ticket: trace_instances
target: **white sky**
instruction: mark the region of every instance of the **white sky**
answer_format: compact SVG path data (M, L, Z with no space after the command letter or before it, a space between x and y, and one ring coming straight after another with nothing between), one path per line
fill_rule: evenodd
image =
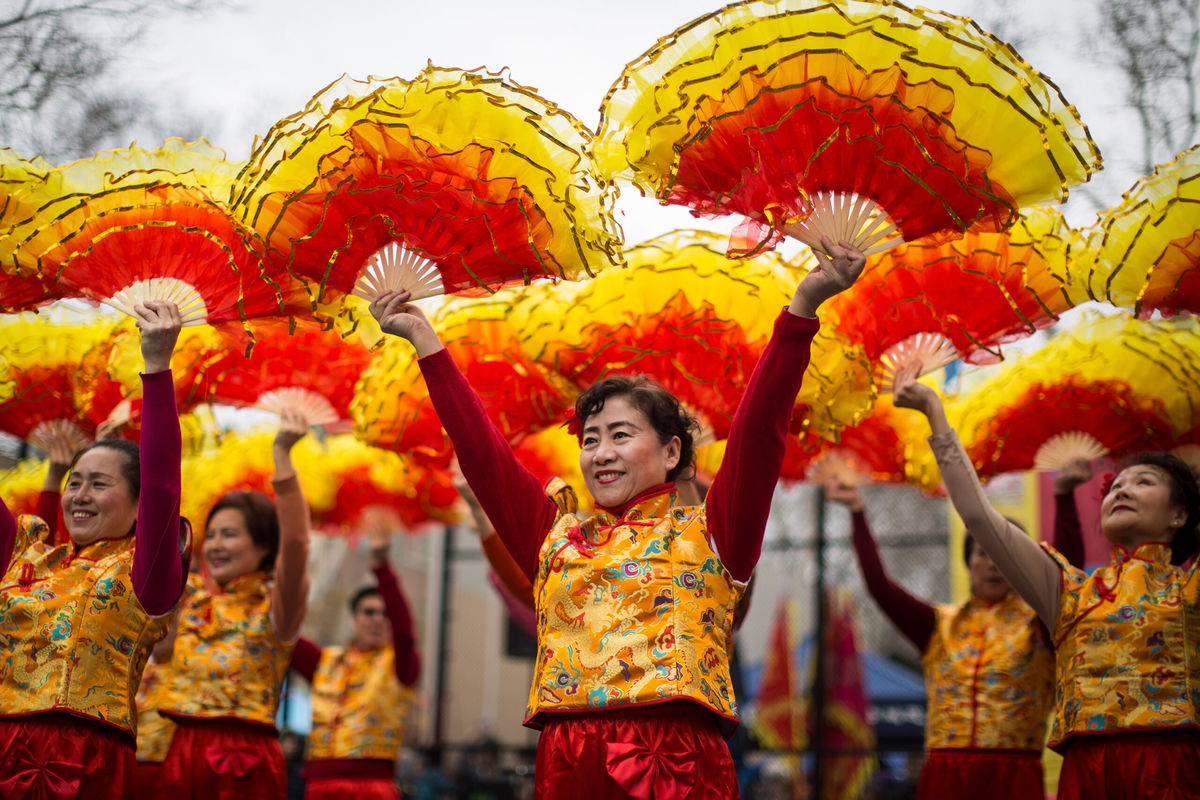
M343 74L412 77L429 61L443 67L509 67L513 80L532 87L594 128L601 100L626 63L679 26L720 6L718 0L608 0L601 2L526 0L425 3L372 0L243 0L236 6L193 17L172 17L154 24L122 62L117 77L178 101L180 112L205 119L207 136L233 159L247 157L253 138L282 117L299 110L314 93ZM1110 174L1099 188L1104 205L1115 203L1137 176L1120 158L1123 116L1112 81L1082 60L1080 24L1092 5L1086 0L1009 0L943 0L939 7L956 14L1011 8L1012 18L1000 34L1019 38L1023 55L1058 84L1069 101L1077 105L1105 153ZM622 186L620 221L630 244L677 227L705 227L728 232L735 221L700 222L680 208L663 208ZM1097 205L1080 198L1067 206L1068 217L1076 225L1090 223Z

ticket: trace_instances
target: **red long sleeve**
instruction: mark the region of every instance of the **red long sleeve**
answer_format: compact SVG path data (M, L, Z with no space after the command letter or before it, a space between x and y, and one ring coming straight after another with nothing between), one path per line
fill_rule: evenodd
M860 512L852 514L852 537L855 553L869 593L892 622L920 651L924 652L936 626L936 614L932 605L914 596L891 579L881 561L877 546L868 526L865 516Z
M48 527L50 540L56 544L65 543L69 537L66 536L65 526L62 522L61 492L43 490L39 492L35 514L45 521ZM63 538L59 540L60 531Z
M142 429L140 440L140 487L132 576L134 590L143 608L153 617L170 612L182 594L186 576L180 549L180 472L182 443L171 370L163 371L142 375L143 390Z
M291 656L290 667L298 672L311 684L314 678L322 653L321 649L315 642L303 637L299 637L294 647Z
M733 419L723 462L711 485L706 500L708 532L724 565L736 580L745 581L750 578L759 558L771 501L784 459L790 417L809 359L811 341L819 329L818 320L796 316L785 309L776 320L773 334L757 364Z
M17 533L17 519L0 496L0 577L6 573L11 559Z
M386 561L373 568L379 592L385 607L392 633L392 642L395 654L394 659L394 668L397 679L406 686L415 686L418 681L420 673L420 659L415 636L414 624L410 608L400 586L398 577Z
M1067 559L1070 564L1082 569L1086 560L1082 529L1074 492L1073 490L1067 493L1055 495L1055 523L1051 545Z
M530 473L515 456L509 444L487 415L482 401L456 366L447 351L444 349L418 360L435 410L455 449L462 473L513 559L531 580L536 576L538 551L556 516L554 503L544 494L541 482Z

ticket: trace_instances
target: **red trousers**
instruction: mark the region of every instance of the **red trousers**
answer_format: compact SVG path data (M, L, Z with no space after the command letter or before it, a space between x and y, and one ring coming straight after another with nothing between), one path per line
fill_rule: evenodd
M138 760L135 764L134 779L134 790L132 795L135 800L165 800L169 796L160 789L160 783L162 767L162 762Z
M379 778L322 778L307 781L305 800L401 800L401 795L394 780Z
M0 798L20 798L24 800L72 800L83 797L99 800L125 800L131 796L134 764L134 741L102 723L63 713L50 712L23 717L0 718Z
M956 798L968 800L1039 800L1045 796L1044 776L1040 751L934 749L929 751L918 781L917 800L950 800Z
M1074 736L1067 740L1063 749L1064 759L1059 784L1058 799L1063 800L1180 800L1200 797L1200 732L1189 730L1170 733L1101 734Z
M624 707L610 711L581 713L549 717L539 741L535 774L535 797L547 800L586 798L593 800L684 800L728 800L739 797L736 775L728 747L722 736L716 715L697 705L684 701L639 708Z
M233 721L174 719L178 724L162 768L160 786L165 796L175 800L282 800L286 797L287 779L281 747L274 732L261 726Z

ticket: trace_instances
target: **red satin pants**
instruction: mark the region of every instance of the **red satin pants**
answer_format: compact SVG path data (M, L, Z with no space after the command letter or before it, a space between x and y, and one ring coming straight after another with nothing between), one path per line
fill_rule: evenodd
M969 800L1039 800L1045 796L1044 776L1040 752L1029 752L1005 750L974 750L936 749L928 752L918 783L917 800L947 800L954 797Z
M305 800L401 800L401 794L394 780L379 778L320 778L309 780L306 785Z
M135 755L131 739L99 722L94 722L68 714L51 712L24 717L0 718L0 798L19 798L31 800L72 800L83 797L99 800L124 800L131 796Z
M593 800L728 800L740 796L731 755L713 713L691 703L673 702L655 706L563 715L547 721L539 742L535 775L535 797L547 800L586 798Z
M178 800L284 800L287 786L286 772L281 748L277 736L269 729L233 721L199 721L175 718L178 724L162 768L160 786L165 796Z
M1141 733L1084 735L1071 737L1066 743L1058 794L1060 800L1175 800L1200 798L1200 733L1193 730L1179 733Z

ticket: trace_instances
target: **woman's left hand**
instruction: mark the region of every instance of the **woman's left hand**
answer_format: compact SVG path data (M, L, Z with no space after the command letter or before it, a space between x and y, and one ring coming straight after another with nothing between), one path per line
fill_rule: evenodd
M182 325L181 315L176 304L162 300L147 300L134 306L134 310L141 335L141 348L147 374L159 372L169 369L171 356L175 348Z
M274 440L274 445L286 452L290 452L294 445L307 434L309 425L306 418L302 412L294 409L283 409L281 416L281 424Z
M798 286L790 308L791 312L799 316L814 317L817 309L823 302L852 286L861 274L865 266L865 255L851 244L844 242L834 243L827 237L822 237L822 249L813 249L819 265L807 274Z

